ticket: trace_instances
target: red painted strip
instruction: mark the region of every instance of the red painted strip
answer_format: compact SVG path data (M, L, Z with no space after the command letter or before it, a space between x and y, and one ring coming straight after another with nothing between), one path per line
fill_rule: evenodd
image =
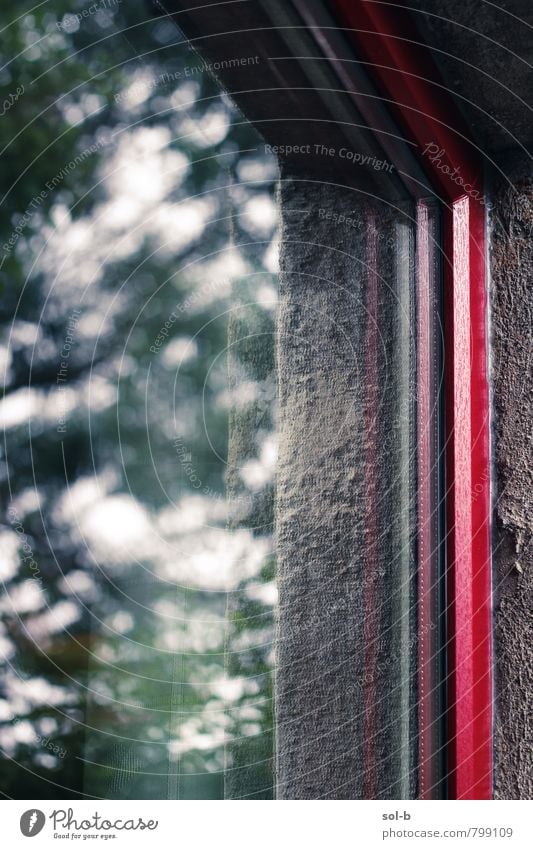
M473 722L473 627L472 585L473 569L471 542L472 519L471 488L471 452L470 361L470 263L468 214L470 202L465 198L453 205L448 259L451 265L445 274L447 288L446 297L451 296L450 310L453 352L447 372L447 389L450 401L448 413L453 414L453 433L449 433L450 483L448 510L448 560L453 586L450 614L451 653L453 674L450 684L450 707L455 713L454 737L450 740L453 768L450 775L454 788L454 796L459 792L459 783L469 787L473 782L474 727ZM447 337L446 356L451 352Z
M351 30L348 34L374 80L408 138L418 146L419 159L443 201L449 204L445 211L445 297L447 301L445 339L448 390L446 431L448 486L447 498L449 623L450 627L448 658L450 672L449 707L450 794L461 799L491 799L492 771L492 739L491 571L490 558L489 410L486 358L486 304L484 246L484 210L481 171L463 119L441 83L433 58L416 34L414 22L406 10L368 0L328 0L340 23Z
M448 321L446 365L448 428L447 462L449 485L447 494L448 534L448 577L450 601L449 618L450 642L448 653L450 664L450 780L453 797L461 799L491 799L492 734L491 586L489 517L490 513L488 390L486 367L486 298L484 282L484 211L479 203L464 197L454 202L446 214L446 246L445 293Z
M490 520L491 510L490 487L490 418L487 344L487 318L488 302L485 263L485 209L478 201L470 201L470 245L471 249L470 300L471 362L471 403L472 449L471 453L472 473L471 485L472 505L472 554L474 566L473 582L474 682L475 741L474 772L476 780L473 798L491 798L492 786L492 711L493 691L492 668L492 586Z

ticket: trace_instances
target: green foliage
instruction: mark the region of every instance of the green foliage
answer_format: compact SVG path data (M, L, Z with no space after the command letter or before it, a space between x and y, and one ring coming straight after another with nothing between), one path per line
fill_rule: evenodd
M195 578L195 554L223 560L231 533L244 544L234 557L250 558L255 540L269 540L272 528L272 482L251 489L252 512L226 527L228 428L245 427L248 442L239 462L260 458L262 441L274 428L272 392L235 409L228 400L228 323L238 321L244 288L253 301L260 286L273 288L273 275L263 264L275 224L249 223L249 203L272 197L274 172L260 148L260 140L207 73L185 74L199 63L172 21L155 17L143 2L124 2L84 17L84 1L44 3L27 13L13 0L6 0L1 11L2 191L0 257L0 345L6 368L1 417L5 426L0 491L6 512L0 532L5 555L2 638L7 660L0 686L1 793L14 798L71 798L93 796L135 798L215 798L222 795L224 771L236 710L250 701L249 695L227 697L213 682L243 675L258 682L260 710L249 743L261 765L249 793L272 786L271 761L263 753L272 746L271 665L272 605L246 601L243 586L234 594L242 608L226 619L228 577ZM259 364L249 379L263 388L273 373L272 308L256 305L253 318L261 333L240 345L243 365ZM259 621L271 636L237 665L227 664L225 657L236 622L253 631ZM256 583L273 581L271 555L266 554L256 567ZM63 758L41 742L43 735L67 753ZM230 462L231 490L240 476ZM242 179L247 167L264 176Z

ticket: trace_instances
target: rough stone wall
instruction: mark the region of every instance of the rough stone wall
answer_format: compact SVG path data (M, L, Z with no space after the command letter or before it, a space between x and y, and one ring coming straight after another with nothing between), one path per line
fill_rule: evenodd
M509 181L500 177L494 186L491 243L492 378L495 417L494 426L495 492L494 565L495 606L494 629L496 672L495 778L494 796L501 799L533 799L533 568L533 513L532 509L533 467L531 452L533 423L531 341L533 309L533 182L530 163L517 161L510 167L506 161Z
M356 405L358 362L365 361L356 303L361 294L361 273L352 257L362 253L354 231L341 230L331 238L331 222L320 220L318 209L347 210L338 192L323 185L282 183L283 234L281 264L278 359L280 396L277 523L278 575L280 598L276 687L278 798L361 798L361 779L353 765L362 762L362 723L357 708L362 702L362 669L359 648L362 644L361 564L356 555L362 549L363 471L357 455L363 436ZM343 198L353 207L353 198Z
M416 699L409 664L417 642L412 640L410 599L413 558L409 542L409 515L402 511L402 475L397 464L401 439L400 386L394 383L401 368L395 261L396 231L384 204L373 211L358 192L314 180L281 179L282 234L278 347L279 411L279 452L277 486L277 545L279 598L276 684L277 798L307 799L408 798L416 794L416 734L411 725L411 706ZM380 236L375 262L369 258L366 246L370 215ZM368 301L368 277L377 274L375 315ZM376 329L376 368L371 367L368 337ZM324 212L353 218L352 225L325 218Z
M478 146L478 152L482 151L492 157L496 151L502 151L514 145L522 145L528 150L533 140L533 123L531 119L531 92L530 69L533 58L533 40L530 35L533 21L533 7L530 0L507 0L497 3L488 3L481 0L413 0L410 4L413 19L424 41L433 51L433 56L445 84L465 118Z

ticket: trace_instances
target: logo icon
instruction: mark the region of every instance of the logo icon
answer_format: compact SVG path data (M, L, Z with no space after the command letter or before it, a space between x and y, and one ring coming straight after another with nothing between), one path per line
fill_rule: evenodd
M41 831L45 824L46 819L45 815L41 810L35 809L30 809L23 813L20 819L20 828L23 835L27 837L32 837L37 835Z

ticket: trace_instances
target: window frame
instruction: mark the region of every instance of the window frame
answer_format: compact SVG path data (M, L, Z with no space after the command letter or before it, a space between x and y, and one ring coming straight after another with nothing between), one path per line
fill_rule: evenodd
M238 56L252 42L265 61L260 76L244 81L234 69L221 73L225 85L246 115L268 139L279 139L278 127L283 126L283 142L299 142L300 122L310 108L327 116L327 128L333 132L338 120L344 131L349 122L335 114L339 91L357 105L356 129L370 135L395 168L390 180L400 179L418 208L418 228L423 221L423 204L429 199L439 201L444 331L444 408L438 436L446 457L438 473L443 504L439 509L439 560L444 560L446 596L442 596L441 620L447 610L446 632L441 638L444 671L447 732L442 736L446 744L447 798L490 799L492 794L492 739L493 717L491 612L490 479L490 431L487 350L487 318L485 218L482 163L467 126L440 77L432 54L418 34L412 12L387 0L290 0L260 0L256 3L205 4L172 12L179 24L184 24L190 41L214 58L231 53ZM431 704L433 686L428 676L421 676L419 721L421 749L432 750L436 744L431 735L438 708ZM420 799L434 798L433 764L424 755L419 762ZM310 37L318 50L312 54L318 67L328 64L340 86L331 88L326 75L306 74ZM283 125L271 116L273 96L295 120ZM433 562L422 559L419 578L423 587L431 587ZM420 630L420 659L432 655L427 630ZM310 121L311 141L318 137L319 122ZM421 251L417 253L418 285L422 285ZM298 160L284 159L285 170L297 169ZM419 429L427 413L419 399ZM440 157L430 159L430 144L436 144ZM423 603L419 605L419 617L424 616ZM430 593L426 603L436 604Z
M448 798L462 799L492 799L492 740L493 714L491 545L490 540L490 417L488 376L485 211L483 169L479 154L462 117L441 80L429 50L423 44L408 12L390 4L363 0L331 0L332 9L405 136L440 200L442 212L444 318L445 472L447 635L446 639L447 741ZM431 740L427 704L431 697L431 685L421 676L419 699L421 749ZM420 759L420 798L432 798L431 772L424 758ZM427 656L429 636L420 630L420 660ZM428 585L427 563L421 560L421 585ZM438 154L431 159L426 153L435 144ZM423 593L419 607L423 617L425 601ZM422 383L429 380L422 363ZM426 495L419 490L419 503ZM416 264L420 274L420 254Z

